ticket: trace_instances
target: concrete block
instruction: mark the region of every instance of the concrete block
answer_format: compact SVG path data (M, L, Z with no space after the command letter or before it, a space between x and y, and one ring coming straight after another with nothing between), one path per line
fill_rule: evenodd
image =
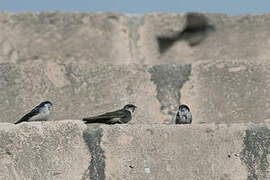
M10 122L14 122L42 101L46 100L50 100L53 104L51 120L71 119L81 119L85 117L122 108L125 104L132 103L139 107L136 112L135 117L131 123L153 123L152 116L159 120L155 123L162 123L164 118L160 110L160 106L159 102L156 98L155 90L155 86L151 81L151 76L148 67L140 65L101 65L81 64L76 62L64 65L61 64L45 62L40 60L21 64L3 63L0 67L0 113L2 117L0 121Z
M86 127L82 123L78 123L78 121L42 123L39 122L35 123L23 123L16 126L8 123L1 123L0 132L0 179L11 180L18 179L22 180L37 179L80 179L85 176L88 176L88 169L91 157L83 138L83 131Z
M133 103L141 107L132 122L149 124L156 123L171 123L179 103L185 103L189 105L194 113L194 123L213 122L221 123L238 122L260 122L269 118L268 101L268 64L264 59L268 59L269 15L254 15L232 16L217 14L198 14L198 19L204 18L215 27L215 32L208 35L202 42L195 46L191 46L185 41L175 41L171 47L160 54L158 37L171 37L185 29L187 21L187 14L177 14L155 13L140 15L134 15L115 13L68 13L54 12L32 13L16 13L0 12L0 109L1 121L14 122L42 101L49 100L54 103L52 120L69 119L78 119L88 116L120 108L127 103ZM229 64L208 70L208 65L217 61ZM218 82L223 82L225 76L226 89ZM227 66L237 69L228 70ZM203 60L206 65L200 65ZM241 66L239 72L237 63ZM241 70L242 64L246 70ZM247 63L243 63L243 58Z
M84 179L132 179L136 180L153 179L166 179L170 180L179 179L187 180L196 179L264 179L270 178L269 169L269 157L270 135L269 124L245 124L217 125L213 124L177 125L95 125L86 126L82 122L74 120L69 121L24 123L15 126L7 123L1 123L0 134L1 143L0 150L0 175L1 179Z
M129 63L130 57L129 43L128 36L128 30L123 21L123 14L117 13L70 13L52 12L32 13L28 12L15 14L4 12L0 12L0 62L19 62L41 60L48 62L49 61L59 61L63 63L73 61L91 61L91 63L119 63L125 60Z
M250 158L252 155L245 151L245 147L257 142L249 142L246 146L244 142L246 127L241 125L234 125L230 126L224 125L215 125L156 125L116 126L112 127L106 126L102 126L104 133L101 142L106 160L106 179L128 179L145 180L166 179L170 180L181 179L185 180L200 179L204 180L211 179L246 179L249 175L247 167L250 164L246 164L240 159ZM261 173L266 176L267 172L263 168L257 170L249 176L257 175ZM256 163L252 164L250 169L255 169L256 165L260 164L258 159L265 160L263 157L257 157ZM267 153L268 144L261 150L255 153ZM263 163L266 167L268 169L267 163ZM269 134L269 129L265 130ZM249 149L251 153L254 150ZM265 135L263 138L267 138Z
M189 79L181 90L181 102L189 104L193 113L194 123L224 123L255 122L257 123L269 119L270 115L269 100L270 102L270 88L269 83L270 73L270 67L268 62L246 61L239 61L211 61L194 64L192 66L192 72Z
M223 14L199 14L199 18L200 16L207 19L208 22L215 27L215 31L213 33L205 34L202 32L195 33L191 36L195 38L199 36L205 36L199 45L190 46L188 42L181 40L175 40L169 49L163 52L159 50L158 36L171 38L175 34L182 32L184 30L187 19L187 14L150 13L144 16L143 23L139 28L139 37L137 42L139 51L142 57L138 60L147 64L189 63L204 60L224 60L237 59L254 60L252 59L263 60L269 58L269 50L270 45L269 37L270 35L268 30L270 25L269 14L259 15L251 15L231 16Z
M268 62L246 61L227 61L205 61L189 64L179 64L141 65L137 64L127 65L97 65L74 63L64 65L50 62L38 61L31 63L14 64L12 63L2 63L0 67L0 95L0 107L1 121L14 122L42 101L49 100L54 103L51 120L58 120L71 118L77 119L122 108L125 104L132 103L139 107L136 111L135 115L130 123L139 124L173 123L173 119L180 103L187 104L191 109L193 116L193 123L220 123L261 122L268 121L270 116L269 103L269 77L270 68Z

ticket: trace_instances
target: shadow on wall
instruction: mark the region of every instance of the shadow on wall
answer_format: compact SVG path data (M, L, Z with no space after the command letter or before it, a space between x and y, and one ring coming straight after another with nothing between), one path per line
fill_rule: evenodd
M208 35L216 30L214 25L210 23L208 19L202 14L196 13L188 13L186 16L186 21L184 29L182 31L173 33L172 35L168 35L158 36L157 38L159 49L160 54L161 54L167 51L176 41L180 41L182 40L187 41L190 46L195 46L199 44L205 39L206 39Z
M181 103L181 90L185 82L188 81L191 73L191 68L192 68L191 64L174 65L170 65L166 64L164 65L156 65L149 69L149 73L151 74L151 80L156 86L157 95L156 96L161 105L160 109L163 114L167 114L171 116L172 117L174 117L178 108Z

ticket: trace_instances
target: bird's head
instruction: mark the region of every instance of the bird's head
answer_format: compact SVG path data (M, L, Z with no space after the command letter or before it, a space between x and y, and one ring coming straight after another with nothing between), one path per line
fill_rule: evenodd
M43 102L38 106L43 107L47 107L50 111L50 107L51 108L53 104L49 101L45 101Z
M126 104L128 105L125 105L123 109L130 111L132 114L134 112L137 107L135 105L131 104Z
M183 112L188 111L186 112L190 112L190 110L188 106L184 104L181 104L179 107L179 111Z

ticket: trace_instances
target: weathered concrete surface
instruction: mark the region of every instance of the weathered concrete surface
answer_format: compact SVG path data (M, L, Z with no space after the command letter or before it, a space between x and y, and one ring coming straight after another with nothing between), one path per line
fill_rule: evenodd
M90 164L91 155L83 138L83 131L86 127L81 122L75 121L65 121L67 122L39 123L41 122L33 123L24 123L17 126L6 123L1 123L0 130L0 180L9 180L50 179L81 179L88 176L88 168Z
M246 61L241 61L237 60L233 61L205 61L189 64L173 64L147 65L131 64L133 65L105 65L101 64L93 66L87 63L83 64L76 62L65 64L60 64L39 60L32 62L29 61L18 64L10 63L2 63L0 67L0 114L2 118L0 121L14 122L43 100L49 100L53 102L52 120L70 119L80 119L84 117L121 108L128 103L133 103L139 107L136 111L135 115L130 123L141 124L164 123L171 123L179 104L184 103L189 105L193 114L193 123L210 123L263 122L270 117L270 89L269 84L270 74L270 66L269 62Z
M268 50L270 46L270 33L268 30L270 26L270 17L268 14L262 15L252 15L230 16L222 14L204 14L212 25L216 27L215 33L211 33L203 42L196 46L189 46L187 42L183 41L176 41L173 46L164 53L160 53L158 46L157 39L158 36L166 36L170 37L171 34L182 31L185 23L185 14L174 14L153 13L144 15L143 24L139 29L139 33L140 37L137 43L141 53L141 62L152 64L161 63L182 63L216 59L220 60L235 59L255 59L259 60L264 59L268 59L270 55Z
M107 179L129 179L144 180L166 179L170 180L181 179L185 180L200 179L204 180L213 179L247 179L248 173L246 166L241 160L240 155L244 146L245 126L237 125L229 127L222 125L218 126L212 125L195 125L191 126L163 125L140 125L132 126L114 126L113 128L106 126L102 126L104 133L102 140L102 145L105 151L106 163L106 175Z
M1 141L0 150L0 177L5 180L22 179L120 179L132 179L136 180L153 179L181 179L185 180L202 179L220 179L225 180L229 179L246 180L257 179L261 180L270 178L269 170L270 124L242 124L220 125L209 124L197 125L106 125L98 126L92 125L88 127L79 121L67 121L38 123L23 123L16 126L12 124L2 123L0 127L0 137Z
M213 122L220 123L249 122L247 121L257 122L261 122L270 117L270 64L267 62L243 61L209 61L207 62L198 63L192 65L192 72L188 82L186 82L181 90L181 102L184 102L190 105L192 110L194 123L209 123Z
M118 13L65 13L55 12L33 13L23 13L15 14L4 12L0 12L0 62L5 61L10 61L20 63L26 61L30 61L32 62L37 60L50 61L59 61L63 63L68 61L91 61L92 64L99 63L123 63L123 59L127 60L130 59L128 35L127 34L127 27L122 23L123 15Z
M177 40L164 52L160 52L158 37L170 37L184 30L187 22L187 14L172 14L156 13L141 15L133 15L117 13L67 13L55 12L33 13L22 13L14 14L6 12L0 12L0 111L1 121L13 122L44 100L51 100L54 104L52 119L79 119L83 117L120 108L127 103L133 103L140 107L131 123L170 123L180 102L190 105L194 115L194 123L209 122L258 122L269 118L268 97L269 93L268 80L269 64L262 59L269 59L269 15L255 15L229 16L217 14L199 14L204 17L215 27L215 31L210 34L199 44L191 47L185 40ZM215 60L226 64L230 67L237 62L242 63L241 58L251 63L243 66L248 69L228 71L227 66L209 70L207 66L199 65L203 61L208 64ZM221 83L226 76L226 87Z
M52 119L56 120L67 119L80 119L94 114L121 108L128 103L135 103L139 108L136 115L132 122L135 123L152 123L153 117L159 120L155 123L162 123L164 118L160 110L160 105L158 100L156 99L155 86L151 81L151 77L147 67L139 65L102 65L92 66L89 64L81 64L76 62L65 65L57 64L51 64L42 60L38 60L33 62L26 62L18 65L10 63L1 64L0 69L0 107L1 121L13 122L42 101L49 100L53 103Z
M157 64L164 63L179 63L213 59L269 59L270 35L269 29L270 25L270 15L253 15L231 16L220 14L199 14L200 17L206 18L209 23L214 26L216 30L204 39L204 41L196 46L189 46L187 42L183 41L177 41L165 52L159 52L159 44L157 40L160 36L169 37L184 30L187 20L187 14L154 13L142 15L133 15L117 13L68 13L54 12L32 13L21 13L15 14L7 12L0 12L0 62L18 62L39 60L48 61L57 61L62 63L72 61L89 61L93 64L100 63L126 64L135 63ZM202 35L200 32L191 35L195 37Z

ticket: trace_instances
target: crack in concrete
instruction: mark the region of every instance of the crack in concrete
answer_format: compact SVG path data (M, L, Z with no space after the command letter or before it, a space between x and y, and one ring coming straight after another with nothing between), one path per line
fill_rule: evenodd
M130 15L126 15L126 23L129 28L129 46L131 57L136 60L138 60L141 62L143 62L144 58L140 51L139 50L138 46L138 42L140 38L140 35L139 30L142 25L144 25L144 15L134 15L128 14Z
M102 136L103 136L103 130L102 128L94 127L93 128L89 128L84 131L83 134L83 138L88 147L89 151L91 155L91 159L90 164L83 177L82 176L82 180L84 180L88 178L92 180L92 179L105 180L105 157L104 152L100 145Z
M244 147L240 155L240 158L247 168L249 174L247 180L269 179L270 178L269 173L267 174L269 167L269 163L267 159L267 157L270 153L270 131L268 127L262 126L260 127L250 127L246 130L246 134L243 141Z

